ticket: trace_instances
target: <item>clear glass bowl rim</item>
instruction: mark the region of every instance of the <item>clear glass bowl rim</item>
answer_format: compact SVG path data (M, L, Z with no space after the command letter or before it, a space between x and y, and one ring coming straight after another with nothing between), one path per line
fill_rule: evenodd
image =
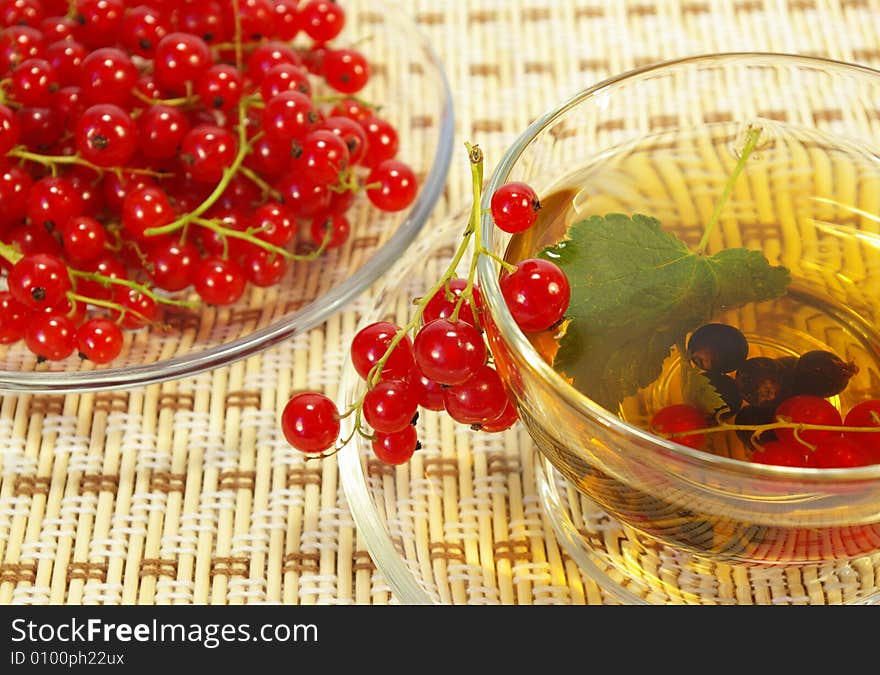
M433 152L434 159L417 198L400 225L384 244L353 274L331 290L290 315L245 337L197 352L148 364L76 372L54 371L14 371L0 370L0 393L76 393L133 388L186 377L224 366L257 354L320 324L340 310L374 283L401 255L414 240L425 225L443 192L450 167L454 142L454 109L452 92L443 63L423 32L407 14L387 6L383 14L398 24L415 50L421 50L428 59L424 66L432 69L437 79L442 106L438 113L438 140ZM394 4L375 2L376 7Z
M578 391L563 378L540 356L517 326L502 297L498 280L499 265L488 256L480 256L477 262L477 274L483 300L501 337L509 349L531 369L558 397L579 414L602 426L633 437L661 452L678 460L709 470L735 471L754 478L772 480L798 481L831 489L841 484L863 483L867 489L880 490L880 465L852 468L824 469L788 467L749 463L696 450L653 435L641 428L625 422ZM817 69L834 68L877 79L880 88L880 69L828 58L776 52L725 52L691 56L654 63L605 79L579 92L546 112L529 125L511 145L496 165L482 193L481 237L484 243L493 242L495 229L490 210L491 194L508 180L515 165L533 140L570 110L600 94L612 92L622 85L679 67L711 63L782 64L800 65Z

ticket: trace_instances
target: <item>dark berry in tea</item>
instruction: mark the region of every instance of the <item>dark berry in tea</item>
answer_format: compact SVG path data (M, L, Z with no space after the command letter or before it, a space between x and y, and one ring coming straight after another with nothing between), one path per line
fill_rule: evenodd
M834 353L826 350L812 350L801 355L796 364L794 371L794 385L798 394L817 396L824 398L837 395L845 389L850 379L860 370L854 362L846 362Z
M746 360L749 349L748 341L741 331L736 327L720 323L708 323L695 330L689 339L687 347L689 356L693 364L703 370L711 372L727 373L737 370Z

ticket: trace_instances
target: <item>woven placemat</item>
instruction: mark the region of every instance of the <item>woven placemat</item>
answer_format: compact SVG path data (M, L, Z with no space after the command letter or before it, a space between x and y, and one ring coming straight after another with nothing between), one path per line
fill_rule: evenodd
M276 420L291 390L310 388L335 396L340 372L366 296L307 334L250 359L200 376L135 390L78 395L21 395L0 397L0 604L233 604L256 603L321 604L386 604L396 601L357 534L340 486L336 458L307 462L282 440ZM457 142L476 141L484 149L488 172L520 131L549 106L603 77L651 62L706 52L756 50L819 55L871 65L880 64L880 0L471 0L467 2L400 1L399 5L414 16L446 65L456 104ZM504 586L500 580L510 579L511 548L503 528L490 529L477 553L481 567L495 571L480 578L500 585L452 600L467 602L597 604L605 599L559 548L536 507L533 455L518 446L508 449L521 460L488 500L473 503L491 523L497 512L518 514L520 530L539 534L534 545L516 549L516 562L531 582ZM446 192L433 218L442 219L469 203L469 171L463 155L453 164ZM468 434L455 434L461 452L471 442ZM447 554L441 542L431 542L439 557ZM520 433L505 436L521 444Z

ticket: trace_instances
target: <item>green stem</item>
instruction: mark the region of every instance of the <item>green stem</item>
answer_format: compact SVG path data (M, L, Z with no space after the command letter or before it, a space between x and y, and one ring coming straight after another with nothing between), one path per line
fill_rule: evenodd
M192 210L167 225L145 229L144 236L150 237L173 233L199 218L218 201L240 169L244 160L250 151L250 145L247 140L245 103L239 102L238 147L236 156L230 166L225 169L223 175L211 193L206 197L204 201Z
M468 223L459 246L445 271L440 278L419 300L416 304L415 310L408 323L395 334L382 357L375 363L367 377L367 389L372 388L378 381L385 364L396 347L420 322L425 308L432 297L454 277L457 268L469 248L475 232L479 232L478 224L479 220L479 197L482 186L482 153L478 146L467 145L471 160L472 182L474 190L474 203ZM363 398L353 406L360 407ZM473 287L470 283L462 293Z
M719 199L716 204L697 248L697 253L702 255L708 244L710 236L720 218L721 213L731 194L737 179L744 169L747 161L756 146L762 131L761 127L750 126L743 149Z
M199 306L198 302L178 300L159 295L145 285L130 280L107 276L99 273L87 272L68 268L70 276L94 281L106 286L112 284L123 286L133 289L149 297L157 303L190 308L195 308ZM99 304L96 299L78 295L70 292L69 297L74 297L78 300L92 304Z
M25 255L12 246L1 241L0 242L0 257L2 257L12 264L14 264L20 260Z
M150 169L109 167L102 167L94 164L77 155L47 155L31 152L16 146L8 152L7 156L37 163L54 170L56 165L77 165L86 167L100 174L106 171L124 172L133 174L164 178L167 174Z
M195 224L215 232L225 238L231 238L244 240L271 253L279 255L290 260L303 261L314 260L322 254L332 233L328 231L322 244L314 251L307 254L295 254L259 238L254 235L259 229L240 231L225 227L216 220L210 219L197 218L191 221Z
M234 20L234 45L236 65L238 70L242 71L243 57L242 30L240 10L240 4L239 0L232 0L232 8Z
M142 102L148 105L163 105L171 107L179 107L191 104L196 103L196 98L191 96L166 99L155 99L148 96L134 87L132 91L133 96Z
M276 190L255 172L246 166L242 166L240 170L242 174L260 188L264 196L270 196L277 201L280 201L281 196L280 193Z
M473 289L477 263L481 252L486 250L483 246L482 241L480 223L481 210L480 205L483 180L483 157L482 150L477 146L466 143L472 170L472 195L473 202L467 231L472 233L474 240L474 254L471 259L466 285L457 301L449 320L453 322L457 321L462 305L466 301L473 306ZM474 311L475 319L478 313Z
M670 438L675 438L710 433L729 431L752 431L758 434L768 431L779 429L791 429L796 433L806 431L863 432L880 432L880 426L871 426L867 427L857 426L823 425L794 422L779 421L772 423L757 425L722 423L715 426L692 430L669 433L663 435Z

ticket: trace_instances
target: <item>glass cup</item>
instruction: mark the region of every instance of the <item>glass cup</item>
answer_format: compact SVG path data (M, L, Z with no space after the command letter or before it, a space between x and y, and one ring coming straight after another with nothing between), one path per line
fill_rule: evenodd
M859 366L844 392L829 399L843 414L861 399L880 398L880 121L880 72L856 65L796 55L744 53L695 57L638 69L590 87L536 120L501 157L484 191L481 235L486 248L514 263L558 241L572 222L592 215L645 213L658 218L664 228L692 246L699 242L751 132L761 129L756 145L723 206L705 253L736 246L761 251L771 264L788 267L793 281L784 297L724 311L711 320L738 326L750 341L750 356L784 357L824 348ZM750 461L751 448L735 440L714 452L692 448L647 431L652 413L675 398L686 364L671 351L657 379L617 405L604 407L579 391L551 366L546 336L527 336L518 329L500 294L498 262L481 255L477 270L487 312L486 331L495 361L545 465L544 505L572 555L597 575L604 588L626 602L709 604L839 604L880 602L880 465L827 469L767 465ZM494 227L488 199L500 185L513 180L530 182L543 201L538 223L528 234L512 236Z

